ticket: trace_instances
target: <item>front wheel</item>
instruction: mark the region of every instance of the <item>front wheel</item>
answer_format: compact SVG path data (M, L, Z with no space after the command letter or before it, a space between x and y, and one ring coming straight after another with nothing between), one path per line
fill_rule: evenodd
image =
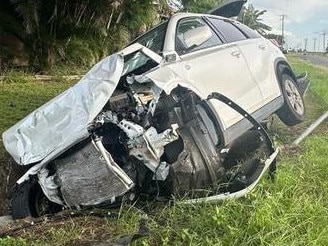
M61 210L62 208L61 206L50 201L46 197L43 193L41 187L36 181L32 179L24 182L16 186L13 193L12 206L12 215L14 219L21 219L29 216L34 217L38 217L42 216L46 214L52 214Z
M288 74L284 74L282 75L281 86L282 92L284 100L284 104L277 112L278 117L287 125L289 126L293 126L303 121L305 117L305 107L304 102L298 87L295 82L293 78L289 75Z

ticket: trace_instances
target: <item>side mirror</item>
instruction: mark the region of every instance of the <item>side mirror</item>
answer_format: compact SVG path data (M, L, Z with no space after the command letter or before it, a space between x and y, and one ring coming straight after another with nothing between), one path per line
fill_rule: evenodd
M189 49L193 47L196 47L204 43L212 37L212 33L209 27L204 25L204 26L197 27L189 30L184 33L183 36L184 42L186 46L187 49Z

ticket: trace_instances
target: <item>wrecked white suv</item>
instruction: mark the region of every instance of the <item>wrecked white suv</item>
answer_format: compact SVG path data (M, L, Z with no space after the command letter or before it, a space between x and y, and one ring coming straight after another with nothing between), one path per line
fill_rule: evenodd
M268 167L273 172L277 153L261 122L275 112L286 125L295 125L303 120L305 111L302 96L297 83L297 79L281 51L268 40L239 22L214 15L179 13L135 40L131 45L99 62L74 86L39 108L5 132L3 138L5 147L19 165L25 165L31 167L17 182L13 197L13 218L21 218L29 215L37 216L61 206L80 209L86 207L118 205L123 200L130 201L184 196L187 202L212 201L244 195L253 188Z

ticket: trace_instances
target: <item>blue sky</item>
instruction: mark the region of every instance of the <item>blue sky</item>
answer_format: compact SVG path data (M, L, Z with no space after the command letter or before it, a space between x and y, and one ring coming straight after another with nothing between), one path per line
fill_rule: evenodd
M305 44L307 38L307 50L312 51L314 50L314 45L316 51L323 51L323 43L324 37L323 33L326 33L325 41L327 45L328 37L328 0L248 0L248 4L253 4L254 8L260 10L268 10L262 17L264 23L267 24L273 28L272 32L274 33L281 34L281 19L280 15L285 15L285 35L288 47L295 47L304 48Z

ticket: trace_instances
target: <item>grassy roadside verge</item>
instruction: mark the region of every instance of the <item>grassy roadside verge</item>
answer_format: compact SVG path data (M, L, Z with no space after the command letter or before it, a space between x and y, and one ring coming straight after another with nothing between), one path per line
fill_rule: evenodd
M328 126L326 122L301 144L300 148L294 149L281 153L278 164L278 171L275 184L264 179L254 192L243 199L227 201L216 205L207 204L189 205L174 204L158 206L152 210L147 209L150 237L137 241L135 245L328 245L328 228L327 224L328 216L328 181L326 177L328 170ZM110 218L99 218L92 216L76 218L70 218L63 221L41 223L23 231L19 231L10 238L0 239L0 245L71 245L81 241L114 239L123 234L131 233L137 230L139 218L145 215L143 211L125 205L121 209L111 212L114 216ZM311 84L306 98L307 104L308 120L300 126L289 128L283 127L276 118L272 127L277 140L283 144L288 143L312 121L328 108L328 70L314 67L294 57L289 58L296 72L308 71L311 80ZM2 93L2 88L7 88L8 100L13 92L21 103L15 107L22 110L17 117L48 98L44 98L27 107L27 102L38 95L44 85L31 84L27 83L0 84ZM51 84L44 91L50 97L68 85L58 83L58 88L53 90ZM8 120L17 121L11 117L0 124L0 128L13 123ZM17 90L23 95L26 91L35 91L25 97L18 95ZM8 103L8 114L12 111L19 112L10 108Z
M13 71L8 74L7 75L6 79L0 80L0 133L1 133L11 126L45 102L57 95L67 88L73 83L72 81L52 82L51 83L47 82L31 80L26 79L28 74L24 72ZM0 140L0 215L8 213L9 208L11 187L14 182L15 177L8 179L8 174L12 172L15 167L11 159L4 149L1 135Z
M13 72L8 74L6 79L0 80L0 103L1 107L0 128L1 133L31 112L38 107L63 91L70 86L73 82L70 81L54 82L32 81L27 79L28 74L21 72ZM3 146L1 145L0 155L3 156Z

